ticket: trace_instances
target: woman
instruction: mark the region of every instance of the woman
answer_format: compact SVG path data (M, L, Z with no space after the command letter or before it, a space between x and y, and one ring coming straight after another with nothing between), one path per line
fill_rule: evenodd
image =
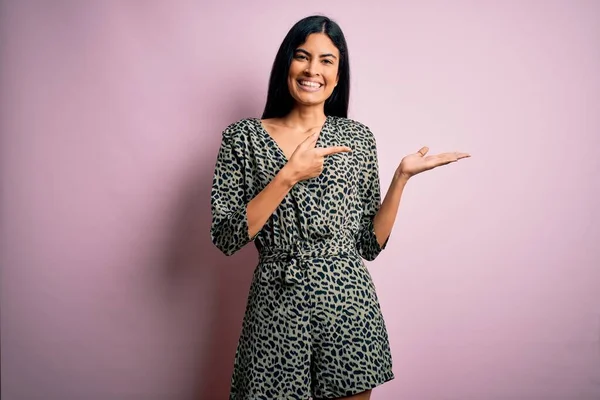
M336 23L324 16L311 16L296 23L285 37L273 64L266 105L262 119L250 118L232 124L224 130L215 168L211 199L213 219L211 229L212 243L229 256L253 240L259 253L259 263L254 273L241 335L236 355L230 398L236 400L265 399L369 399L372 388L394 378L387 333L373 283L362 259L373 260L385 247L394 223L403 189L409 178L421 172L467 157L465 153L449 153L428 157L426 147L402 159L385 198L381 205L376 144L369 127L347 118L349 95L349 57L344 35Z

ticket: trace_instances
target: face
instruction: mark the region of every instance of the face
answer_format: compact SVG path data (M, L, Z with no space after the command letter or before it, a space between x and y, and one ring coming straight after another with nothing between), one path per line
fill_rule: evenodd
M323 33L315 33L309 35L304 43L297 47L293 56L288 75L288 86L290 93L297 103L306 106L311 106L323 104L331 95L338 82L339 51L328 36Z

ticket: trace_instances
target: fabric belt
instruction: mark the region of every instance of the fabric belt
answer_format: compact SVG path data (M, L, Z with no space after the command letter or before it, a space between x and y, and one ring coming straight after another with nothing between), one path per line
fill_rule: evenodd
M291 245L279 246L268 246L262 247L259 251L259 263L263 264L267 263L274 264L270 271L276 279L282 279L285 284L293 285L301 283L305 271L310 264L311 260L339 255L357 254L356 245L352 239L347 237L335 237L317 241L305 241L301 240Z

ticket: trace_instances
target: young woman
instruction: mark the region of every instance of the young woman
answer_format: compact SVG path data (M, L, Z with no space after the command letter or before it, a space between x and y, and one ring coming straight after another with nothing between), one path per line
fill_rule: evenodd
M394 223L403 190L409 178L419 173L470 156L464 153L448 153L426 157L427 147L402 159L385 198L381 204L376 142L368 127L347 117L350 81L348 49L340 26L325 16L313 16L301 20L293 26L283 41L273 64L266 105L262 119L251 118L232 123L223 133L215 170L211 198L212 221L211 236L214 244L226 255L231 255L250 242L254 242L259 254L259 263L254 273L233 372L230 400L345 399L369 399L372 388L394 378L387 332L373 283L362 259L373 260L385 247Z

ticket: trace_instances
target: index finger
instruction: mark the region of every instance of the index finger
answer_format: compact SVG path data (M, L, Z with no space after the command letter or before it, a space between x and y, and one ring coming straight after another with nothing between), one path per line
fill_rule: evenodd
M319 136L320 136L320 132L318 131L308 136L300 145L305 147L308 146L314 147L317 141Z
M319 155L324 156L326 156L338 153L345 152L350 152L352 151L349 147L345 146L334 146L330 147L324 148L318 150Z

